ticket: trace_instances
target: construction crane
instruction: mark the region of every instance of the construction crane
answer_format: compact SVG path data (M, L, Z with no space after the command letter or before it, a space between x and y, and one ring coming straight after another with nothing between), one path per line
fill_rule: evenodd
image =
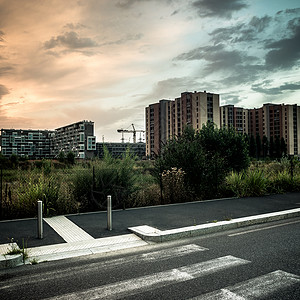
M131 123L132 128L133 128L132 130L124 129L118 129L117 132L122 133L122 138L121 140L123 144L124 142L124 133L133 133L133 143L136 143L136 133L139 132L143 133L146 131L142 130L136 130L133 123L132 125Z

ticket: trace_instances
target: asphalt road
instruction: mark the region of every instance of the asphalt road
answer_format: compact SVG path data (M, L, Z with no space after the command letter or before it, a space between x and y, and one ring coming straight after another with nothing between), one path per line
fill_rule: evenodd
M300 193L287 193L289 194L270 195L262 197L234 198L228 199L187 203L182 204L148 207L113 211L113 231L107 231L107 216L106 212L99 212L71 215L65 216L71 221L77 225L93 237L98 238L121 235L129 233L128 228L136 226L145 225L157 228L161 230L165 230L208 223L215 221L220 221L261 214L299 208L300 204ZM0 244L4 244L9 242L12 237L18 243L21 248L23 239L28 248L61 243L66 242L44 221L44 237L42 240L37 238L37 219L28 219L26 220L0 221Z
M96 255L41 264L23 266L16 269L0 271L0 291L1 299L43 299L47 298L60 299L268 299L277 300L300 299L300 217L292 219L223 232L216 234L161 244L155 244L136 249L103 255Z

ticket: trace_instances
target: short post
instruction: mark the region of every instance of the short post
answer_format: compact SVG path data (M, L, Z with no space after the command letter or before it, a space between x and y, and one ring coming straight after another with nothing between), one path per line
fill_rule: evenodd
M111 196L109 196L111 195L107 196L107 229L111 231L112 229L112 205Z
M43 208L42 201L39 200L38 203L38 237L39 239L43 239Z

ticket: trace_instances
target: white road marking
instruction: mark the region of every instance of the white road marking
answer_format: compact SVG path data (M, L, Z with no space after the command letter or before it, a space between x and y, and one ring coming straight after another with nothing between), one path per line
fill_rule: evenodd
M296 284L300 284L300 276L299 276L279 270L251 279L226 288L222 289L206 294L190 299L191 300L220 300L218 299L227 300L236 300L257 299L261 299L271 295L273 293L278 291L292 286Z
M80 292L80 291L51 298L52 299L90 299L88 300L97 299L115 299L133 294L138 292L150 290L156 288L164 287L175 283L182 282L217 272L218 271L237 266L250 263L250 261L245 260L231 256L226 256L215 259L179 268L144 276L110 284L105 286L96 287L86 291Z
M274 225L261 228L250 230L245 231L237 233L231 234L227 235L231 237L233 236L236 236L250 233L260 231L269 229L279 227L288 225L298 223L300 222L300 220L296 221L290 222L287 223Z
M147 253L139 254L123 258L114 259L102 262L88 264L86 268L81 266L71 267L67 273L65 269L48 272L43 273L43 277L40 276L40 274L33 275L28 278L24 279L23 277L18 278L14 278L10 280L9 285L1 286L2 282L0 280L0 290L11 288L17 288L18 285L33 284L38 281L38 282L51 280L55 280L68 277L66 276L75 276L84 272L92 272L99 269L100 267L106 270L110 268L114 268L120 265L137 264L141 262L150 262L155 260L160 261L178 257L208 250L209 249L193 244L176 247L169 249L165 249Z
M64 216L57 216L49 218L44 218L45 221L67 242L73 242L89 240L93 240L94 238L74 223L68 219Z
M192 253L204 251L208 250L209 249L193 244L188 244L190 245L186 245L170 249L157 251L143 254L141 256L144 261L149 261L167 259L173 257L183 256Z

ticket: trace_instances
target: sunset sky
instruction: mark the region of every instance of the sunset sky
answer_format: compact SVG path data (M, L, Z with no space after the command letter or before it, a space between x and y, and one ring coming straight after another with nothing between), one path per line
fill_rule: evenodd
M117 128L129 128L133 122L137 129L144 129L144 107L161 99L173 99L185 91L207 91L220 94L222 104L229 104L249 108L258 107L268 102L300 105L300 9L299 0L108 0L0 0L0 128L31 129L53 129L82 120L91 120L95 122L95 133L98 141L120 141L121 136ZM132 141L132 136L127 134L126 139Z

